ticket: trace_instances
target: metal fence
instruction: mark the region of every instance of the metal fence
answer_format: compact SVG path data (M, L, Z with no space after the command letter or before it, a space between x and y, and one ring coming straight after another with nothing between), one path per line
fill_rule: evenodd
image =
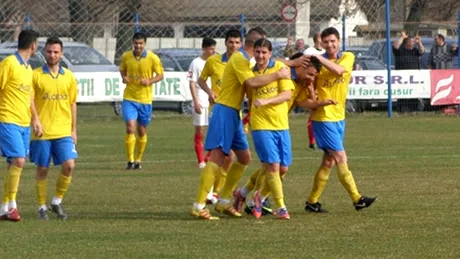
M30 28L38 31L42 37L57 36L65 40L85 43L99 51L113 63L118 64L122 53L130 48L132 34L136 31L143 31L148 35L147 48L153 50L165 48L199 48L203 37L213 37L218 41L217 51L224 52L224 33L232 27L244 32L253 27L260 26L268 32L269 38L275 42L279 53L290 47L294 48L295 40L304 40L304 48L313 45L313 35L326 27L334 26L341 32L343 40L342 46L357 53L368 49L373 44L385 41L384 0L202 0L109 0L105 1L91 0L39 0L35 1L17 0L3 0L0 4L0 42L15 40L21 29ZM391 2L391 22L390 32L392 37L398 37L401 30L406 29L410 35L419 35L432 46L433 36L440 33L451 39L457 38L456 8L460 7L460 2L451 0L427 1L423 0L400 0ZM370 54L386 62L383 48L374 49ZM286 47L289 39L293 40L293 45Z

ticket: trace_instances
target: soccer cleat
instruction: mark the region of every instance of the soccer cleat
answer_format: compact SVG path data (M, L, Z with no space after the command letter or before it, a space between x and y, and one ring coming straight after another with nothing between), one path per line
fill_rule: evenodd
M47 210L42 208L40 208L37 213L37 219L42 220L48 220L49 218L47 212Z
M65 213L63 208L61 204L55 205L56 204L51 204L51 211L57 214L57 215L59 219L66 220L68 217L66 213Z
M206 202L207 205L215 205L217 202L219 198L218 194L214 193L212 198L211 199L207 199Z
M265 199L262 204L262 214L263 216L273 214L273 211L271 207L270 203L268 199Z
M252 216L253 214L255 218L258 219L262 216L262 202L259 193L259 191L256 191L254 194L254 207L252 209Z
M278 209L277 214L278 218L283 220L287 220L290 219L290 216L286 208L280 208L282 209Z
M373 202L377 200L377 197L370 197L362 196L358 202L354 203L354 206L357 211L359 211L372 205Z
M191 212L191 215L200 219L209 220L217 220L220 218L218 217L212 216L209 211L209 210L204 208L204 209L199 210L195 208L193 208Z
M235 209L231 204L225 205L223 205L219 203L218 202L215 206L215 211L220 213L228 215L232 217L242 217L242 215L237 211Z
M327 213L327 209L326 211L319 202L318 202L311 204L307 202L305 204L305 211L309 212L318 213Z
M134 169L134 162L128 162L126 168L126 170L129 170Z
M140 163L141 162L135 162L133 168L135 170L142 169L142 167Z
M9 221L17 222L20 221L20 216L18 212L17 208L10 208L7 214L7 217Z
M233 192L233 196L234 200L233 207L237 212L240 212L242 209L244 205L245 201L246 198L241 195L240 189L237 190Z
M244 212L249 215L252 215L252 210L254 206L250 207L250 206L246 204L245 209L244 207Z
M316 145L314 144L309 144L309 148L313 150L317 149L316 148Z
M0 212L0 220L8 220L8 211L2 211L4 212Z

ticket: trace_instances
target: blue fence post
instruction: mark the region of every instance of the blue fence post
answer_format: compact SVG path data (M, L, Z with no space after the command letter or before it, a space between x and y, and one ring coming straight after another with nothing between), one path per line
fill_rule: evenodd
M135 32L139 32L140 31L139 24L139 14L137 11L134 15L134 20Z
M387 77L388 95L387 99L388 113L388 117L391 118L392 116L392 95L391 88L392 88L391 84L392 80L391 73L391 63L392 65L391 56L392 52L391 35L390 10L390 0L385 0L385 13L386 35L386 46L387 68Z
M457 60L458 58L457 65L459 69L460 67L460 48L459 50L460 44L460 10L458 13L457 23L458 22L457 38L458 43L457 44ZM457 105L457 115L460 115L460 105Z
M245 33L245 29L244 25L245 19L244 13L241 13L239 18L240 22L240 32L242 36L243 40L244 39Z
M26 14L25 20L26 26L25 24L25 29L28 29L26 30L30 29L30 15L28 11Z
M345 51L346 49L346 16L344 15L342 15L342 50Z

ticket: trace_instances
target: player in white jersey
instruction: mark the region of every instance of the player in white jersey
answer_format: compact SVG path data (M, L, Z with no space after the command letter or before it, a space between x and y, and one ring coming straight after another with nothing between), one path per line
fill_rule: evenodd
M193 101L193 108L192 112L193 124L195 126L194 141L194 147L198 162L198 166L201 170L206 165L205 160L203 144L204 127L208 125L208 110L209 106L208 95L204 90L200 88L199 84L197 83L208 57L214 55L216 46L216 41L211 38L203 38L202 43L202 55L194 59L190 65L188 72L189 85Z

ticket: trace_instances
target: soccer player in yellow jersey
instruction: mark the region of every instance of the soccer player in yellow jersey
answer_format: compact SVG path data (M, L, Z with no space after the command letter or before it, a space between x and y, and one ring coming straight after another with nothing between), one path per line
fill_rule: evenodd
M76 104L77 92L77 83L76 79L71 71L60 66L60 61L63 54L63 44L61 40L55 37L47 38L44 50L44 55L46 60L46 64L39 68L35 69L33 74L34 104L32 107L32 140L30 144L30 160L37 166L36 175L36 188L39 207L37 214L37 218L43 220L48 220L46 201L47 191L47 175L52 157L54 165L61 165L61 171L56 184L55 194L51 201L51 211L57 214L58 218L63 220L67 219L67 215L62 207L61 202L71 183L72 174L77 156L77 152L75 146L77 142L77 108Z
M209 112L210 114L212 106L221 90L221 83L225 67L229 58L241 48L242 40L241 33L237 30L229 30L226 34L225 39L226 53L214 55L208 58L198 81L201 88L208 94L210 103ZM217 202L218 195L224 183L227 173L227 171L234 157L233 151L231 151L229 155L225 156L223 165L220 168L220 174L216 175L214 184L209 194L208 193L207 203L213 203ZM211 77L211 89L207 84L207 79ZM210 160L208 156L206 160Z
M147 37L144 33L138 32L133 35L133 50L125 52L122 57L120 66L120 70L123 81L126 85L123 96L122 109L123 118L126 124L126 131L125 144L128 163L126 169L141 169L141 160L147 144L147 127L150 123L152 111L152 85L163 79L163 68L159 57L155 54L145 49ZM136 127L138 136L137 141L135 135ZM134 157L135 150L137 151Z
M2 154L7 160L7 173L4 184L4 188L2 204L0 212L0 220L20 221L20 217L17 207L16 198L21 175L29 149L31 115L30 106L31 106L33 90L32 85L32 76L33 72L28 62L31 56L33 56L37 49L38 33L32 30L24 30L19 35L17 52L4 59L0 64L0 147Z
M248 33L245 39L245 47L238 52L233 54L229 60L225 68L222 80L221 92L217 97L216 102L212 109L210 119L205 145L205 150L211 150L211 155L210 159L201 173L200 184L192 211L192 215L204 219L217 219L210 215L209 211L205 209L205 203L207 195L213 185L216 175L220 174L220 168L223 164L225 156L229 156L230 150L234 151L237 161L233 162L228 171L225 183L220 193L219 200L215 207L216 211L236 217L241 217L241 215L231 204L232 193L247 166L251 159L249 148L246 135L243 129L242 121L239 114L246 91L246 87L250 87L256 85L264 85L281 78L289 78L290 74L288 69L282 69L273 74L255 77L250 66L250 60L253 55L254 45L255 41L266 36L266 34L261 28L253 28Z
M327 53L320 55L315 55L319 60L323 66L317 78L316 83L317 96L319 100L332 99L336 100L339 104L331 106L320 107L313 111L312 118L314 135L316 139L318 147L324 150L322 163L315 175L312 190L305 206L306 211L319 213L326 211L318 201L321 194L324 189L328 179L330 171L333 166L337 166L337 171L340 181L347 191L353 202L355 209L359 211L364 208L369 207L377 198L362 196L358 191L352 174L348 167L347 160L347 156L343 146L343 142L345 127L345 107L349 84L355 58L351 52L339 52L339 42L340 38L339 33L335 28L330 27L322 31L321 35L322 43Z

